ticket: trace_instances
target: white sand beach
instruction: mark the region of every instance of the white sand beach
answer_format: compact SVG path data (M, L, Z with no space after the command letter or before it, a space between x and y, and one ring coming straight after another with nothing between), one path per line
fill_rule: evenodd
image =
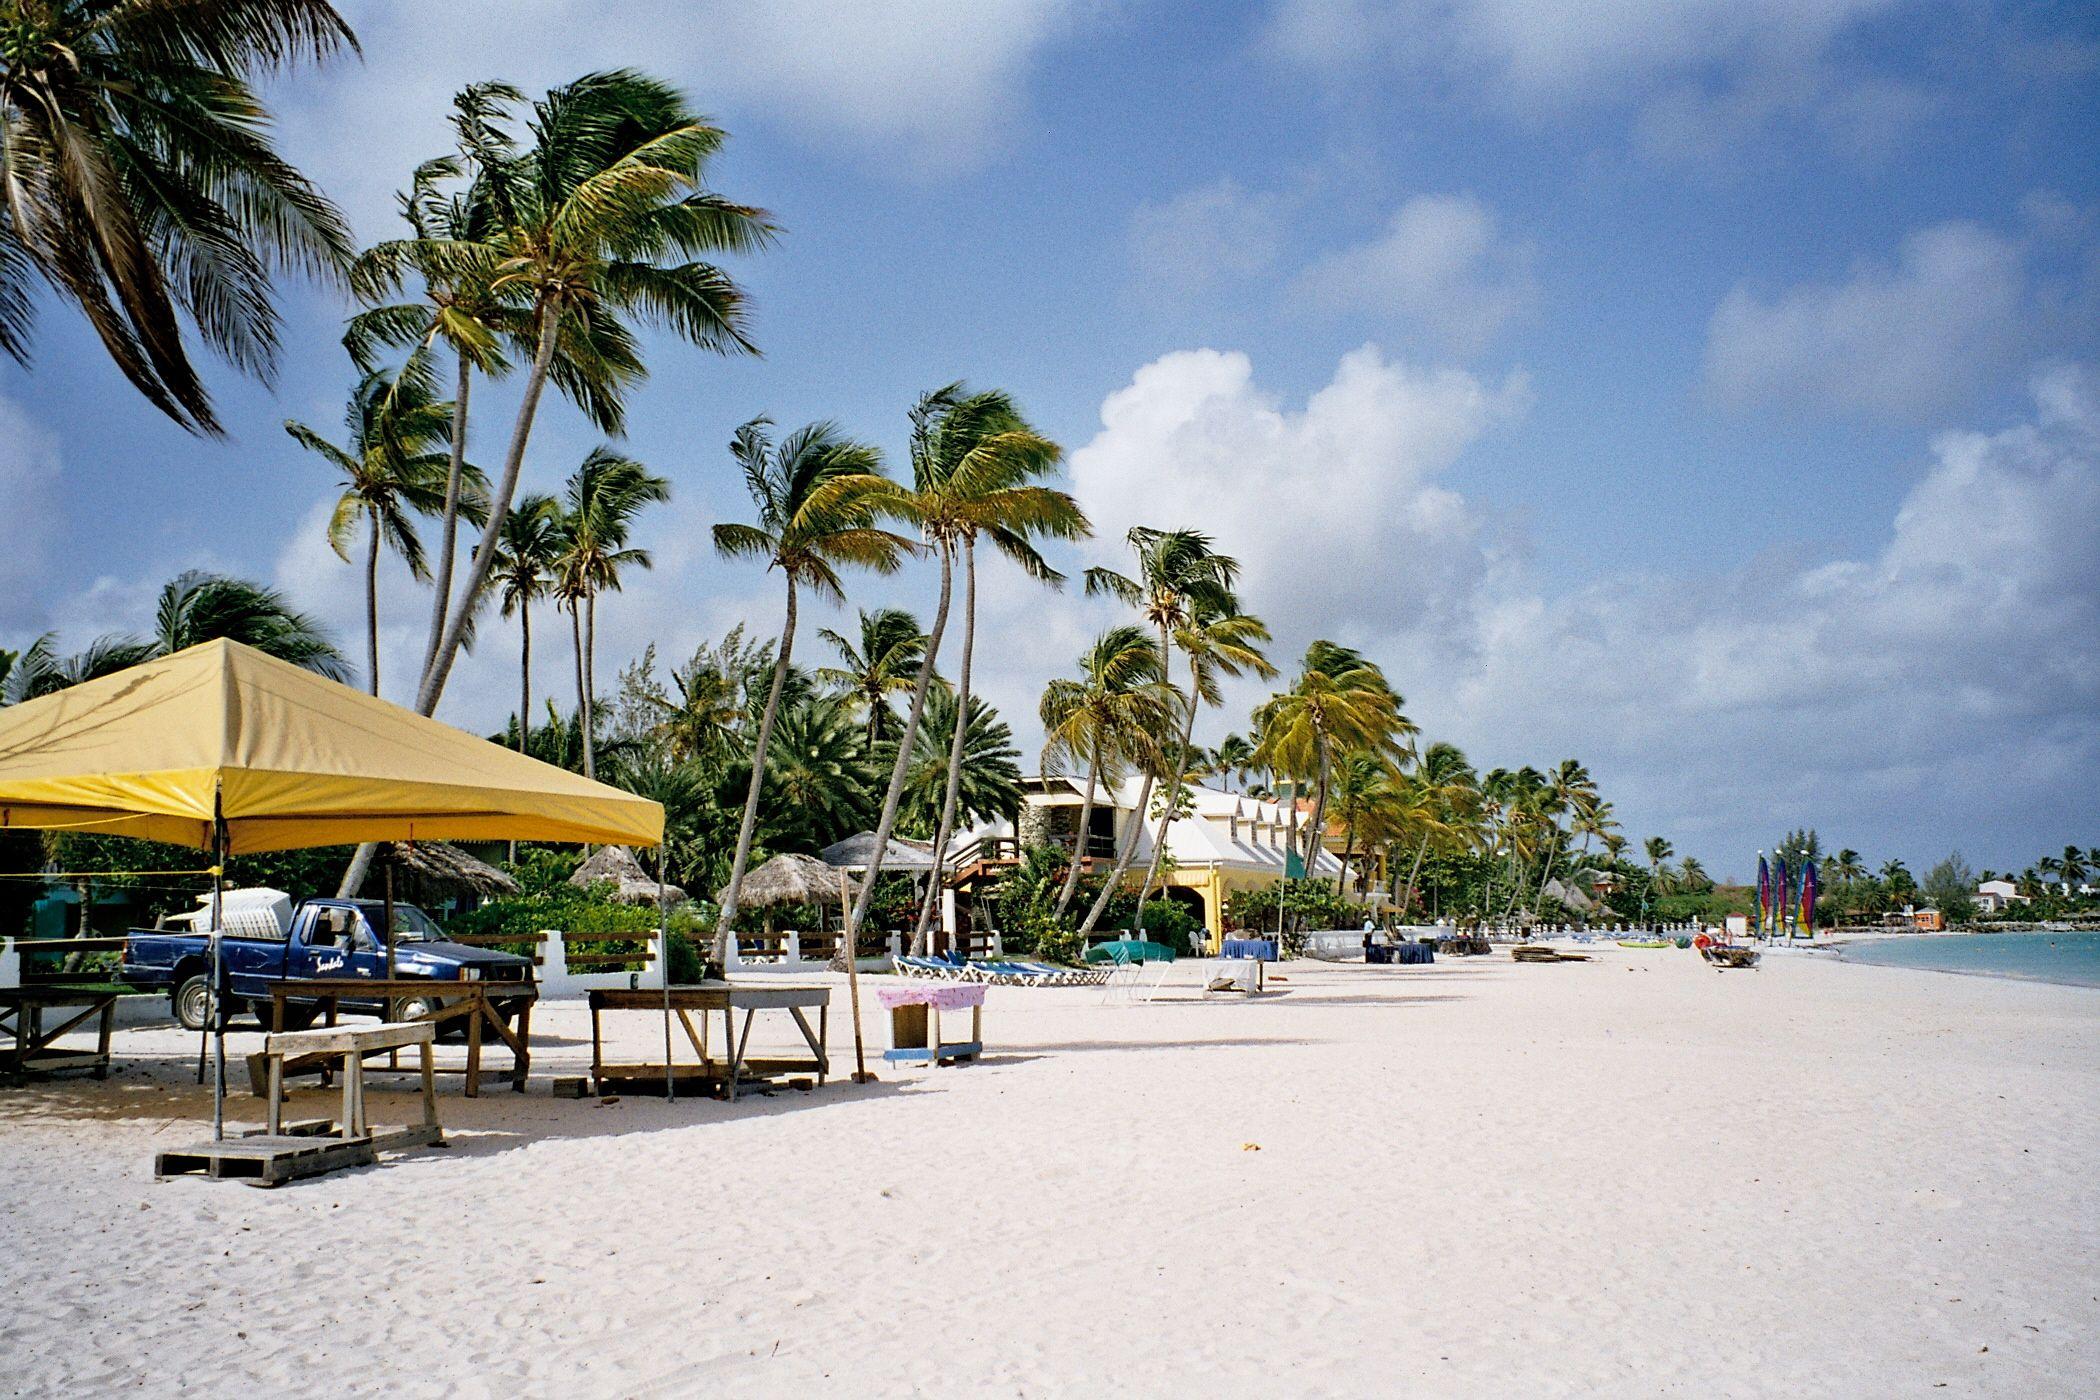
M195 1179L154 1182L152 1152L208 1133L208 1101L189 1076L195 1041L170 1029L120 1031L118 1075L0 1090L0 1244L14 1285L0 1323L0 1388L19 1394L274 1392L411 1395L943 1394L1638 1395L2093 1395L2100 1377L2100 991L1771 957L1760 971L1718 974L1685 953L1607 949L1588 965L1516 966L1505 955L1411 969L1293 963L1264 1000L1195 1000L1189 966L1159 1003L1104 1007L1090 991L994 989L983 1064L740 1101L553 1100L546 1081L589 1063L587 1015L576 1002L542 1005L532 1093L441 1098L451 1147L270 1191ZM405 1078L372 1095L379 1122L413 1117ZM661 1026L637 1018L621 1037L647 1055ZM832 1041L851 1067L841 983ZM887 1043L871 996L864 1010L871 1047Z

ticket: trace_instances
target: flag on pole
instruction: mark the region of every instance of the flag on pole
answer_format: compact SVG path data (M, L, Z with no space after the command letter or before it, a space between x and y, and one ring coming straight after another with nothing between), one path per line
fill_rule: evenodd
M1760 851L1758 863L1757 886L1757 927L1760 932L1767 931L1769 913L1771 906L1771 884L1769 867L1764 854Z
M1774 883L1774 935L1783 935L1787 924L1792 895L1792 887L1788 863L1783 856L1776 859Z
M1815 905L1818 897L1818 879L1816 864L1811 859L1803 867L1800 901L1801 921L1802 930L1809 936L1813 938Z

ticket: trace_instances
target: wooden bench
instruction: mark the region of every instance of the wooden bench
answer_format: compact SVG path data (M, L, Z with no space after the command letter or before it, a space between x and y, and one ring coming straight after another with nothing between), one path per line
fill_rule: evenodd
M378 1152L444 1143L436 1108L433 1052L436 1027L427 1021L327 1027L268 1035L262 1055L267 1063L267 1125L265 1131L156 1155L155 1169L157 1177L196 1174L266 1186L376 1161ZM373 1132L366 1117L363 1066L365 1056L413 1047L420 1051L423 1123L380 1133ZM286 1062L317 1058L341 1062L342 1104L338 1121L287 1125L284 1119Z
M407 1000L440 1000L443 1004L421 1019L436 1028L460 1027L467 1035L465 1068L441 1067L434 1072L465 1074L465 1097L479 1096L483 1043L491 1037L513 1057L509 1076L514 1092L525 1092L530 1069L529 1033L531 1012L539 992L531 982L329 979L272 982L272 1031L283 1030L287 1000L312 1001L331 1028L336 1024L341 1000L384 1002L392 1014ZM249 1058L251 1088L260 1097L267 1065L262 1054ZM321 1060L303 1059L285 1067L293 1075L323 1066ZM515 1018L508 1026L502 1016L506 1010Z
M89 1069L97 1079L107 1078L116 1001L129 988L111 984L78 984L41 983L0 989L0 1031L11 1032L10 1040L0 1043L0 1077L17 1080L32 1075L71 1069ZM95 1050L60 1048L54 1044L59 1038L99 1016L97 1043ZM80 1008L76 1013L47 1028L43 1012L56 1007Z
M717 982L655 989L599 989L588 992L592 1023L592 1081L599 1093L616 1084L646 1091L666 1086L666 1080L692 1080L735 1101L740 1081L753 1078L814 1072L816 1083L822 1085L828 1073L828 986ZM667 1005L698 1058L698 1063L608 1062L604 1057L600 1018L605 1011L644 1011L663 1015ZM809 1056L756 1057L745 1054L756 1011L788 1011L809 1051ZM722 1013L725 1056L710 1058L708 1047L708 1015ZM803 1013L810 1008L818 1012L818 1024L814 1031ZM735 1025L735 1012L745 1012L741 1034ZM697 1028L691 1013L703 1013Z

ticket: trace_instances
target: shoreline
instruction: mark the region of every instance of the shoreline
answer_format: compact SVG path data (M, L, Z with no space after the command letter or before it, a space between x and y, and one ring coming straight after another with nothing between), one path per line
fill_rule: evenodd
M1870 958L1847 956L1846 947L1856 944L1881 945L1891 943L1942 943L1978 938L2039 938L2068 933L2091 933L2095 930L2066 930L2036 928L2012 930L1970 930L1846 938L1825 945L1838 962L1857 967L1873 967L1901 971L1933 973L1991 980L2008 981L2100 992L2100 976L2085 980L2075 976L1977 967L1950 967L1921 963L1889 962Z

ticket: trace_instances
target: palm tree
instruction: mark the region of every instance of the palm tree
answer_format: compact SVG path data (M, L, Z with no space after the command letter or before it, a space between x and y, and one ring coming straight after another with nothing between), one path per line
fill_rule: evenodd
M1659 890L1662 880L1663 866L1674 853L1674 846L1666 839L1658 836L1645 839L1643 849L1650 868L1651 879L1650 884L1651 892ZM1648 901L1644 898L1644 910Z
M1209 536L1191 529L1164 530L1135 526L1125 537L1137 560L1137 569L1129 576L1104 568L1088 569L1085 588L1089 595L1108 595L1136 608L1156 631L1163 676L1168 672L1174 633L1200 613L1212 617L1235 615L1240 611L1232 591L1237 573L1237 561L1216 552ZM1119 850L1114 868L1082 922L1082 932L1090 932L1121 882L1135 854L1159 769L1177 761L1176 753L1162 746L1165 763L1142 767L1135 817ZM1192 713L1198 701L1186 696L1188 711Z
M677 760L716 767L739 751L754 675L773 670L771 645L746 646L741 623L736 625L719 646L701 645L686 664L672 672L671 679L678 696L650 695L649 700L660 717L653 731Z
M1319 639L1308 648L1293 687L1264 701L1254 712L1260 760L1298 779L1311 776L1316 784L1309 839L1302 857L1306 873L1313 869L1324 837L1329 782L1336 754L1351 750L1367 751L1397 764L1408 754L1407 742L1416 729L1401 711L1402 701L1377 666L1353 650Z
M2089 872L2085 860L2085 853L2074 845L2067 845L2056 860L2055 869L2064 884L2067 895L2073 893Z
M1254 743L1236 732L1227 734L1219 743L1212 756L1214 766L1221 774L1228 775L1244 790L1248 777L1256 769Z
M645 374L628 315L717 353L756 353L744 332L744 294L718 267L704 261L669 261L705 253L754 251L768 245L776 231L763 211L729 202L705 187L705 169L724 143L725 132L694 115L674 88L632 71L592 73L551 91L531 108L529 143L520 147L508 128L510 99L501 89L484 89L486 101L470 120L458 124L463 153L437 174L453 171L466 180L463 216L369 251L360 265L361 289L374 300L413 273L439 272L434 299L454 282L493 293L507 310L503 328L526 347L525 381L491 505L493 522L501 520L514 496L542 394L550 376L600 422L615 422L621 394ZM425 676L417 708L432 713L465 637L471 609L454 602ZM456 598L478 598L495 553L494 523L486 527Z
M1069 494L1039 483L1061 460L1061 449L1029 426L1009 395L997 390L971 392L957 382L925 395L915 407L911 488L893 491L890 513L918 527L924 539L941 551L944 570L960 557L964 588L961 648L956 680L958 713L969 714L976 615L976 545L980 535L1036 580L1058 587L1063 579L1038 553L1034 541L1041 538L1073 539L1089 533L1086 517ZM953 728L944 799L933 838L934 877L928 881L913 940L914 952L923 951L937 906L946 851L954 831L967 725Z
M1448 742L1432 743L1418 760L1413 777L1418 791L1422 825L1404 896L1398 903L1402 918L1412 906L1421 865L1433 841L1440 836L1456 844L1472 843L1483 835L1478 778L1461 750Z
M863 828L874 808L877 774L870 745L845 705L828 698L805 699L782 710L769 737L764 780L777 810L792 822L812 851Z
M962 773L952 811L947 798L958 707L958 693L942 686L929 693L899 814L899 825L911 835L935 836L945 813L953 824L968 824L995 816L1011 816L1020 805L1019 750L1013 746L1011 729L981 696L969 696L968 722L964 732Z
M739 428L731 447L758 513L757 524L724 523L714 526L715 548L725 556L755 558L782 572L786 587L785 616L770 689L752 749L752 774L731 869L717 921L717 957L724 961L752 844L765 767L766 749L788 673L797 620L798 589L806 589L829 602L843 599L838 567L864 567L883 574L895 572L912 543L877 526L876 501L888 485L877 449L848 439L832 423L815 423L791 434L776 446L767 431L770 421L759 417Z
M441 512L448 496L446 456L438 447L449 437L452 404L439 401L425 362L417 355L395 373L378 368L365 374L354 388L344 414L345 446L336 446L306 424L288 419L283 426L292 439L340 472L342 490L327 527L329 544L348 563L352 539L362 523L367 533L364 579L367 609L368 691L379 694L378 566L383 545L400 554L417 580L429 578L422 545L410 515ZM474 518L487 484L477 469L462 467L467 496L452 503Z
M560 507L551 496L540 494L523 497L508 511L498 538L497 558L490 575L490 586L496 591L502 616L518 615L521 628L521 684L518 717L518 745L521 753L527 750L530 706L531 649L530 606L548 595L563 544Z
M189 3L113 3L109 0L16 0L0 9L0 338L0 351L27 364L35 278L79 308L122 373L162 412L189 431L216 436L223 430L184 344L185 325L236 369L270 380L277 359L279 323L269 278L278 271L337 277L352 254L349 233L336 209L271 147L265 110L248 79L357 43L349 28L324 0L193 0Z
M934 551L940 568L936 608L912 691L877 826L873 860L847 918L848 935L856 937L872 903L883 857L908 778L909 764L952 604L954 566L959 551L964 555L968 589L965 652L957 688L966 696L970 687L970 650L974 645L974 542L980 532L1037 578L1050 583L1060 578L1035 551L1030 538L1041 535L1070 537L1086 532L1085 518L1068 495L1033 483L1057 462L1061 450L1029 428L1007 396L994 390L971 395L959 382L922 395L910 413L911 484L892 483L884 502L885 512L916 527L926 547Z
M1078 679L1053 678L1041 698L1039 716L1045 736L1042 765L1047 773L1083 766L1087 776L1072 858L1052 916L1062 921L1076 891L1088 844L1099 783L1116 783L1126 765L1148 766L1159 757L1160 736L1171 722L1176 710L1175 692L1165 679L1161 654L1142 628L1128 623L1105 631L1080 658Z
M887 737L897 719L889 704L890 695L912 688L912 678L926 650L926 637L916 618L904 609L884 608L871 612L860 610L858 643L831 629L821 629L818 635L838 652L842 666L817 670L817 679L849 697L864 709L866 737L871 747Z
M1267 680L1277 673L1259 647L1270 638L1265 624L1239 611L1236 599L1199 595L1192 599L1188 620L1172 631L1172 642L1188 661L1189 677L1178 744L1175 748L1167 791L1169 795L1168 811L1163 813L1136 907L1139 915L1157 878L1165 855L1172 810L1179 803L1192 758L1193 730L1199 706L1222 703L1219 677L1252 673ZM1223 563L1236 569L1234 562L1224 558Z
M1571 814L1571 827L1578 831L1584 827L1599 800L1598 790L1587 768L1575 759L1561 761L1550 778L1549 815ZM1556 823L1553 828L1534 903L1534 915L1540 909L1565 832Z
M596 730L595 677L595 619L598 594L621 589L621 570L653 566L649 552L627 545L635 519L645 505L669 500L669 481L651 474L641 463L601 446L592 450L566 484L559 522L561 548L554 565L555 591L570 611L577 666L579 721L583 732L585 775L595 777L594 738Z

